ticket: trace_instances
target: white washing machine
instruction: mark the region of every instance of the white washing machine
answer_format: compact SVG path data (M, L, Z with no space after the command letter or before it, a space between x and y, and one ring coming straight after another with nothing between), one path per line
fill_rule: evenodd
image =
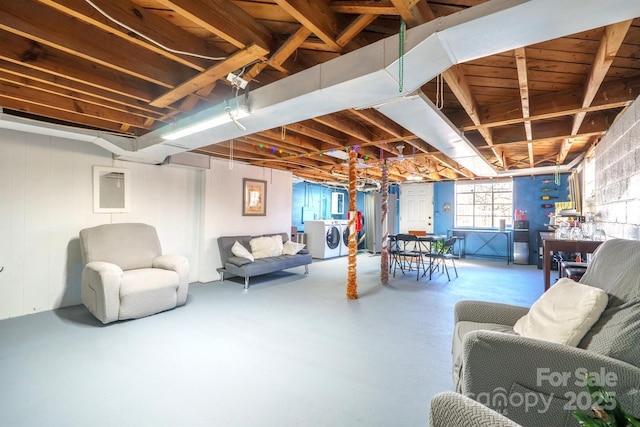
M313 221L304 221L304 230L307 240L307 247L313 258L330 258L340 256L340 247L342 239L340 225L332 220L317 220Z
M340 256L344 256L348 255L349 251L348 245L349 243L349 220L337 220L337 222L340 226L341 231L340 254Z

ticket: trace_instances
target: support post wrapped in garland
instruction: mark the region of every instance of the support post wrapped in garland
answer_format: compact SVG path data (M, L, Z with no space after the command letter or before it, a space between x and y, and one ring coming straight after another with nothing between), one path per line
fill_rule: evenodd
M356 192L357 172L356 168L357 162L357 153L353 150L349 152L349 221L348 262L348 280L346 292L348 299L358 299L357 289L356 270L357 240L357 233L355 224L357 219L356 200Z
M382 210L381 225L382 234L381 241L381 283L385 284L388 283L389 275L388 231L388 200L389 196L388 173L388 168L385 160L382 166L381 187L381 206Z

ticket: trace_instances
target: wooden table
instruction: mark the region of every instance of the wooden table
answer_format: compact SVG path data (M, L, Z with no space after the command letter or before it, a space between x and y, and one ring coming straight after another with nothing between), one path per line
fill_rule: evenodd
M598 246L604 242L602 241L584 240L574 240L550 238L546 238L542 237L543 263L544 285L545 291L549 289L550 287L551 257L553 252L570 252L593 253Z

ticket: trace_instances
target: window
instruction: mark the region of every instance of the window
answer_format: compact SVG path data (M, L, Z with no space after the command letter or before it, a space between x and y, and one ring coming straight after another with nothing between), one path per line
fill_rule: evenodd
M489 181L457 182L455 187L456 197L455 227L463 227L498 228L500 219L505 219L506 224L512 224L512 203L513 199L512 194L513 183L510 178L509 180L493 180Z

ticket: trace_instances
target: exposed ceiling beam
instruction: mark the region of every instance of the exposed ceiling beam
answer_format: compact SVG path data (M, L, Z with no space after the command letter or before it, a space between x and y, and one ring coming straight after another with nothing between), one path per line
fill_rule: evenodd
M221 38L239 49L243 49L251 45L257 45L266 51L270 51L273 35L264 25L257 21L233 2L226 0L157 0L162 4L184 17Z
M202 71L210 65L210 60L205 58L226 56L224 52L215 48L204 40L170 23L166 20L142 7L138 6L127 0L92 1L96 8L92 7L86 0L38 0L42 3L79 20L121 38L126 42L138 45L198 71ZM187 46L189 55L177 53L185 51ZM133 34L130 29L134 30L138 34Z
M583 108L582 103L584 91L582 87L563 91L549 93L530 97L530 122L568 116L581 112L592 112L619 108L629 104L640 95L640 76L632 78L618 79L605 82L600 86L600 91L589 107ZM484 127L490 128L522 123L526 120L522 117L521 109L522 103L519 99L517 102L510 101L491 105L483 110L482 124L478 126L474 125L463 126L462 130L466 132Z
M288 71L282 67L283 63L288 59L311 34L311 31L307 28L302 26L284 42L268 60L260 62L252 66L250 70L246 74L244 78L249 81L253 80L266 66L271 66L281 71L288 73Z
M225 60L215 65L194 77L186 81L152 101L150 105L157 107L166 107L192 93L193 93L219 79L225 78L228 74L266 55L269 52L256 45L251 45L246 48L236 53Z
M390 15L399 15L398 11L390 0L347 1L333 1L329 2L329 6L335 13L356 14Z
M275 0L275 2L305 27L309 29L329 47L337 52L341 51L343 46L337 43L336 39L340 31L338 24L340 19L329 7L326 0L316 0L311 2L303 0Z
M594 99L619 49L622 44L632 22L632 20L628 20L605 27L603 34L588 77L584 87L584 92L582 104L583 108L590 106ZM557 163L562 165L571 147L572 140L570 138L565 140L558 156ZM572 130L572 135L577 133L581 126L586 115L586 111L575 114Z
M526 53L524 48L518 48L514 51L516 62L520 94L522 105L522 114L524 121L525 132L528 142L528 154L530 167L534 167L534 155L533 150L531 121L529 119L530 115L529 100L529 88L527 72L527 66Z
M112 36L99 29L40 3L18 1L0 2L0 29L34 41L41 45L56 49L76 57L75 62L82 60L91 62L157 85L169 88L193 74L192 70L138 45L130 44L125 51L112 42ZM32 16L47 16L46 20L34 20ZM100 51L95 50L94 45L102 46ZM133 62L130 58L137 58ZM85 42L90 39L92 43ZM76 36L82 33L82 37Z

